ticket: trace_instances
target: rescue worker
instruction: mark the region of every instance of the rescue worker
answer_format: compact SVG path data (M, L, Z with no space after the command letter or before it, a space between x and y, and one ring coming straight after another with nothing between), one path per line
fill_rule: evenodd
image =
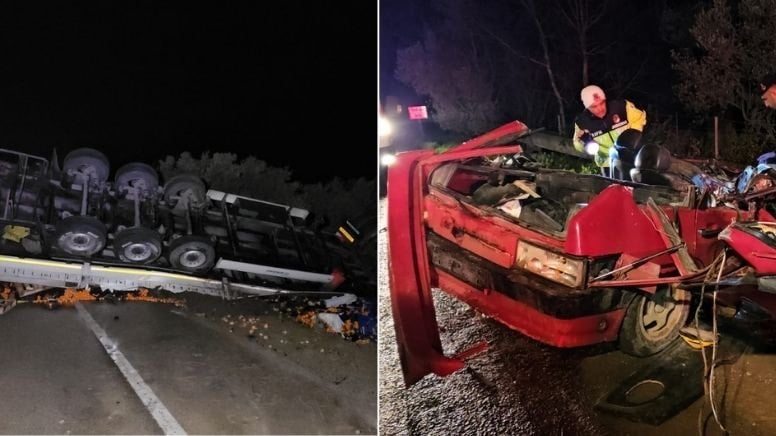
M776 109L776 73L769 73L763 77L760 81L759 89L761 94L761 98L765 107L772 109ZM758 164L776 164L776 152L772 151L760 155L757 159Z
M770 73L765 76L761 79L760 84L761 98L765 106L771 109L776 109L776 73Z
M632 102L622 99L607 101L604 91L596 85L589 85L581 90L581 99L585 109L575 120L575 130L573 138L574 148L581 152L585 152L594 156L594 160L604 176L609 177L611 174L609 153L620 134L626 130L631 129L642 131L646 123L646 112L636 107Z

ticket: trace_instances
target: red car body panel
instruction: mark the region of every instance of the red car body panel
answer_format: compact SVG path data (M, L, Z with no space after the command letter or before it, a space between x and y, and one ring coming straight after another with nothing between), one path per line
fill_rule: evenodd
M748 226L732 225L719 237L728 242L731 246L735 246L737 251L748 263L752 265L759 275L776 275L776 245L772 242L764 242L758 234L749 229Z
M625 253L636 255L648 255L667 248L659 233L655 231L654 224L637 205L633 199L631 188L619 185L612 185L592 200L589 207L584 208L570 220L563 249L567 253L579 256L598 256Z
M429 151L400 153L395 165L389 169L388 198L397 205L392 207L389 201L388 225L391 230L389 234L389 276L391 291L391 301L400 359L406 385L410 385L431 372L443 377L464 367L462 360L445 356L442 349L431 292L431 275L425 243L424 221L422 204L426 178L430 170L421 166L420 161L426 159L433 165L445 161ZM518 135L528 130L521 122L513 122L485 135L462 144L456 147L457 155L477 155L475 149L506 135Z
M399 156L397 165L391 168L392 178L388 187L389 197L402 206L391 208L388 218L388 225L391 231L389 248L391 299L392 310L399 347L399 355L405 380L408 385L433 372L441 376L457 371L464 366L462 361L445 357L442 350L430 288L430 273L425 245L425 234L422 228L422 197L412 193L420 188L422 182L417 159L430 153L424 152L409 152Z
M471 353L463 352L453 357L446 357L442 348L430 287L436 286L508 326L534 339L557 347L574 347L616 340L625 314L623 307L577 316L554 316L486 286L476 287L432 263L427 238L427 231L473 255L501 271L514 271L518 241L523 240L546 249L581 259L618 256L615 268L632 268L608 280L585 282L573 292L602 292L615 287L628 287L654 293L656 285L675 283L702 274L702 269L715 258L722 246L715 234L732 222L740 211L722 208L699 210L661 205L657 211L636 203L632 187L616 184L606 187L585 206L569 219L563 237L521 225L463 201L449 191L428 184L433 171L445 163L491 154L519 153L522 149L512 141L527 130L523 123L513 122L440 154L424 151L400 153L396 164L389 169L388 192L389 263L392 309L400 358L406 384L410 385L432 372L443 377L464 367L461 357ZM445 188L463 189L473 183L465 173L460 180L454 180ZM678 227L678 234L668 235L665 226ZM687 250L684 260L677 253L678 249ZM679 238L684 245L675 243Z
M463 301L511 328L539 341L559 347L575 347L616 340L619 328L625 313L623 309L600 314L569 319L560 319L544 314L529 306L496 292L483 291L474 288L443 271L438 271L440 287Z

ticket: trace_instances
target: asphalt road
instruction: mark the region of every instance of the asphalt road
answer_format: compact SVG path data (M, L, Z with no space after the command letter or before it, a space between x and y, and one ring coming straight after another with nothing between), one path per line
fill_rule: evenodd
M367 434L376 432L376 404L375 398L374 346L364 348L334 335L315 331L290 321L279 320L277 314L267 309L261 336L248 338L228 322L222 322L214 306L210 315L169 305L140 302L86 303L82 306L99 327L136 373L127 379L76 309L66 308L50 311L36 305L20 305L0 317L0 434L162 434L167 428L151 413L163 408L188 434ZM145 405L132 387L139 379L159 402Z

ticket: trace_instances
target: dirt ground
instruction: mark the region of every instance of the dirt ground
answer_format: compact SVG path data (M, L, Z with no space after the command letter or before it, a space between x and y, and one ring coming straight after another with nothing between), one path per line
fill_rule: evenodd
M481 340L490 341L490 349L468 361L467 368L445 378L429 375L411 387L404 386L398 359L388 286L386 250L387 232L380 233L379 346L379 433L386 435L410 434L643 435L691 434L776 435L776 417L773 413L772 399L776 394L776 349L768 343L774 330L762 326L772 326L772 321L750 323L751 316L746 320L728 319L718 351L714 387L715 410L727 433L718 427L701 386L702 372L701 353L678 341L673 351L679 359L639 359L622 354L612 344L578 349L559 349L543 345L477 313L465 304L436 289L433 294L443 348L448 356L454 354ZM609 394L619 388L629 376L643 374L646 369L648 380L679 371L682 375L664 386L664 392L681 394L686 387L700 387L700 394L670 411L670 418L657 425L637 421L654 412L653 392L632 389L630 394L645 396L630 399L634 404L643 401L642 411L626 419L599 408ZM384 199L381 203L381 228L385 228ZM760 320L771 315L757 311L754 317Z

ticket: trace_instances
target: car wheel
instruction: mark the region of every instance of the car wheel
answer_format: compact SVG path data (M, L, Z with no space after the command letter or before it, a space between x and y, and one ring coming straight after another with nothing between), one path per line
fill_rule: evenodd
M153 262L158 259L161 254L162 248L162 244L161 237L159 233L151 229L143 227L130 227L121 231L115 236L113 244L114 250L117 256L123 261L138 264L148 264Z
M214 247L209 239L201 236L187 235L173 240L170 244L170 251L169 260L173 267L177 269L193 273L203 273L209 271L215 263L216 256Z
M138 189L142 192L155 192L159 185L158 175L152 167L144 163L134 162L123 166L117 170L115 178L115 185L119 191L125 191L130 188L134 188Z
M104 248L107 238L107 231L104 224L95 218L86 216L71 216L57 223L55 238L55 242L58 248L69 254L82 257L89 257L99 252Z
M691 299L688 290L664 288L652 295L638 295L629 303L621 328L619 339L620 350L627 354L640 357L653 355L665 348L677 338L680 330L686 323L689 316Z
M187 197L190 202L200 203L204 202L206 195L206 188L202 179L196 176L188 174L183 174L173 177L164 185L164 200L167 202L175 202L182 197Z
M106 156L101 152L97 150L89 148L79 148L68 153L63 162L63 171L68 174L77 173L88 175L92 183L102 183L108 180L110 169L109 161Z

